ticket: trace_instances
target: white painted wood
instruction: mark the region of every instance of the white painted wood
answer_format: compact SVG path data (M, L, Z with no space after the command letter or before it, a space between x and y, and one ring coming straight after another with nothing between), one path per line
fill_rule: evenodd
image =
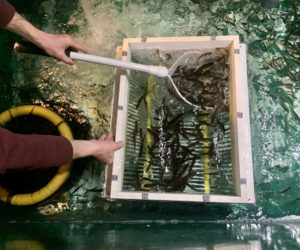
M146 42L142 42L136 39L124 39L123 45L125 49L126 47L128 52L130 55L130 50L141 49L153 49L158 48L165 51L172 50L178 50L197 49L202 48L200 49L227 48L233 40L235 36L226 36L216 37L212 38L211 36L207 36L203 37L170 37L150 38L146 38ZM128 54L128 60L131 60Z
M120 88L119 95L117 119L116 131L115 140L118 141L125 141L126 129L127 106L128 98L128 81L127 76L121 74L120 79ZM123 171L124 161L124 152L125 148L124 147L114 153L114 159L112 175L117 177L117 182L112 179L111 192L111 197L115 197L117 191L118 193L122 188Z
M233 178L234 182L235 192L237 196L241 196L242 192L240 182L240 167L239 169L240 164L239 147L239 143L238 139L241 132L240 129L240 120L237 115L238 112L242 112L242 106L241 108L242 103L241 96L241 87L240 80L241 82L240 73L240 55L234 52L237 48L239 50L238 41L234 40L228 49L230 54L229 58L230 62L230 76L229 80L230 90L230 102L231 100L230 109L231 136L232 146L232 154L233 174Z
M242 198L237 196L215 195L195 194L172 193L164 193L144 192L118 192L116 196L116 198L120 199L149 200L154 200L175 201L185 201L200 202L204 202L203 197L209 197L209 202L235 203L240 203L242 202Z
M118 181L112 181L111 190L111 198L124 199L142 199L155 200L178 201L207 202L238 203L255 203L252 160L249 109L247 79L246 46L240 46L238 36L219 36L215 37L207 36L202 37L170 37L148 38L129 38L123 40L122 52L127 52L122 55L122 60L127 61L131 60L131 50L157 48L167 50L200 49L221 48L225 48L229 49L230 55L230 95L231 102L230 115L231 119L232 147L233 175L235 182L236 196L194 194L172 193L136 192L122 192L122 186L124 159L124 149L115 153L113 168L113 175L118 175ZM116 134L116 140L125 140L128 94L128 81L126 76L121 76L120 83L119 105L123 106L123 111L119 110L117 115ZM238 117L237 113L243 113L242 117Z
M251 141L250 117L249 108L248 88L247 71L247 64L246 49L247 49L245 44L240 44L241 65L242 87L243 112L243 118L244 122L243 126L244 130L244 135L241 139L244 143L243 161L245 168L246 173L245 174L247 182L247 193L246 197L243 197L243 201L249 203L255 203L254 179L253 174L252 152Z

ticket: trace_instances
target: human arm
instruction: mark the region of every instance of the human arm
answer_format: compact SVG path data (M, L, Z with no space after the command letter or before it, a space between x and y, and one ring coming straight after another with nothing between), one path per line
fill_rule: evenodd
M11 17L9 16L4 20L9 21L4 27L4 28L21 36L33 43L37 46L45 51L46 53L60 61L62 61L68 64L74 64L73 60L66 56L65 51L67 48L71 48L71 50L77 51L81 51L87 53L87 49L73 40L69 35L59 34L51 34L44 32L40 30L34 26L15 11L14 11L12 16L10 20L7 18ZM0 0L0 3L3 3L3 6L8 6L7 8L10 9L10 14L13 7L8 7L12 6L4 0ZM0 15L6 15L1 10Z
M74 64L74 61L65 54L65 51L68 47L75 51L82 51L86 53L89 51L81 45L73 40L69 35L59 34L51 34L44 32L40 30L35 27L16 12L15 13L12 19L5 28L8 30L13 32L25 38L37 46L42 49L49 55L55 58L60 61L62 61L68 64Z
M0 128L0 173L6 172L6 170L17 169L26 169L30 170L40 168L44 168L52 166L58 166L70 162L73 156L73 151L70 141L61 136L45 135L39 135L33 134L31 135L17 134L3 128Z
M4 27L10 22L14 15L15 11L15 10L14 6L13 6L6 1L8 0L0 0L0 28L2 28Z
M124 143L122 142L115 142L113 138L113 134L112 133L108 133L108 135L103 135L97 140L75 140L71 141L72 146L73 150L73 159L81 158L84 157L89 156L93 156L97 158L99 160L107 163L110 164L113 162L113 152L123 147Z
M0 173L3 173L10 169L28 169L28 170L40 168L46 168L52 166L58 166L70 162L71 160L88 156L94 156L98 159L107 163L111 163L113 159L113 152L123 146L123 142L115 142L111 133L107 135L103 135L97 140L69 140L61 136L45 135L30 135L16 134L0 127Z

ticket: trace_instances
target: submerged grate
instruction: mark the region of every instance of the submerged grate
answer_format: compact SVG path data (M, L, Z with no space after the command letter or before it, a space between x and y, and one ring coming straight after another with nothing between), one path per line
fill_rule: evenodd
M184 104L170 93L165 79L155 78L146 74L131 71L129 82L129 91L124 168L122 191L172 192L218 194L233 194L231 147L231 134L229 112L211 107L199 112ZM136 51L132 56L138 63L141 58L145 62L155 65L159 64L159 60L153 60L157 54L161 55L164 53L156 50L151 51L147 50L146 54L142 51ZM229 86L228 77L223 83L224 101L228 109L229 97ZM168 50L168 56L163 56L166 65L172 64L173 53ZM223 67L228 67L228 63L224 63Z

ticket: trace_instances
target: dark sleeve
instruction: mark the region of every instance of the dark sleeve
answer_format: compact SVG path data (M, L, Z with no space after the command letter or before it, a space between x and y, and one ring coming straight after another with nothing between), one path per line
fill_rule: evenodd
M0 127L0 173L4 173L7 169L16 169L25 168L27 169L44 168L51 166L58 166L70 162L72 159L73 153L73 149L71 144L69 140L61 136L45 135L28 135L16 134Z
M14 6L13 6L5 0L0 0L0 28L2 28L6 26L11 20L13 17L15 13L15 9Z

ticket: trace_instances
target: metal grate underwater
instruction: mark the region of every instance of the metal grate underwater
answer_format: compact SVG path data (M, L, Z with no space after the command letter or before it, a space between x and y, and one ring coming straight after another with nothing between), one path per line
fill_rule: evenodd
M129 92L126 137L126 145L124 162L123 191L130 191L171 192L218 194L233 194L231 151L230 121L228 112L218 112L214 126L210 125L209 121L213 110L205 110L198 113L178 100L169 93L164 79L155 78L143 73L132 72L129 81ZM226 91L227 103L229 103L229 87L227 82ZM168 120L170 124L162 124ZM176 119L182 119L176 123ZM157 134L153 128L157 130Z

